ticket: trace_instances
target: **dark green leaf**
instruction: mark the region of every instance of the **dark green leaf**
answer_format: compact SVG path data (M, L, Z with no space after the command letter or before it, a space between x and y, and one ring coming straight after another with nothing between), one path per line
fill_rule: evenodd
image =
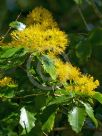
M3 87L1 88L0 86L0 97L9 98L13 98L15 94L14 91L14 89L12 88L7 87Z
M36 126L33 128L32 129L28 135L26 136L43 136L43 133L41 129L41 123L40 125L39 121L37 121Z
M54 98L50 101L49 105L55 105L53 104L58 105L62 104L60 105L64 104L67 104L69 102L70 98L69 96L60 95L60 96Z
M53 129L55 118L55 112L54 112L49 116L48 120L45 120L47 121L43 124L42 129L43 130L49 132Z
M76 45L75 52L77 57L77 59L78 57L81 62L85 61L84 64L87 60L88 62L88 60L91 56L92 50L91 45L86 41L82 41Z
M94 30L90 32L89 39L90 43L95 46L100 45L98 46L102 46L102 28L100 27L101 28L94 29Z
M46 108L43 112L40 118L42 123L42 130L46 132L49 132L53 129L55 117L57 108L56 106L50 106Z

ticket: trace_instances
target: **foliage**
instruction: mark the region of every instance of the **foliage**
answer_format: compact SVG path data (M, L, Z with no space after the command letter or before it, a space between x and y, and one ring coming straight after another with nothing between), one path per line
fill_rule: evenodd
M91 31L86 35L67 34L61 30L56 22L53 18L52 14L46 9L41 7L37 7L30 13L25 20L25 24L20 22L16 21L10 23L11 32L9 41L6 41L6 38L1 40L0 47L0 104L1 108L0 113L0 136L4 135L11 136L30 136L34 135L35 136L52 135L56 135L56 127L60 126L59 124L66 129L70 125L76 133L82 132L87 125L87 120L91 119L94 128L99 126L100 122L96 118L94 112L97 116L94 106L96 101L102 104L102 94L94 90L99 86L99 82L96 78L101 79L100 73L95 76L98 70L93 66L101 63L102 28L98 28ZM83 0L74 0L79 9L82 4L83 4ZM95 79L90 75L94 74ZM61 136L65 135L62 132L60 135ZM65 121L63 126L63 120ZM81 69L77 67L81 67Z

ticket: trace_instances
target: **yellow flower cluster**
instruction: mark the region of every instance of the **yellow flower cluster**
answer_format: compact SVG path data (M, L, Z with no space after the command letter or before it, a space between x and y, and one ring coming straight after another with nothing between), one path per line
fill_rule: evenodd
M77 68L72 66L71 64L67 62L67 63L62 62L60 59L56 59L55 62L56 70L58 77L58 79L62 82L66 82L68 80L77 80L77 79L80 74L79 68L78 70Z
M28 26L31 25L39 25L43 28L42 29L46 30L52 28L58 27L58 25L54 20L52 14L46 9L42 7L36 7L32 12L28 14L26 21L26 22Z
M59 59L56 58L56 55L63 53L66 48L67 45L68 47L69 41L68 36L63 32L59 29L57 24L54 20L51 13L48 10L41 7L37 7L39 8L35 8L27 17L26 21L28 25L26 26L28 27L21 31L13 31L11 34L13 40L12 41L10 44L10 46L18 47L19 46L26 48L30 51L33 52L39 52L43 54L47 54L53 58L54 57L55 66L56 68L57 78L60 82L64 84L65 83L68 85L64 87L67 89L65 90L72 91L73 91L87 94L92 95L94 91L94 90L99 84L98 80L94 81L93 77L85 75L82 74L79 69L73 66L68 62L65 63Z
M29 49L31 51L37 51L41 53L48 53L46 54L53 52L54 56L55 55L62 53L65 49L69 42L68 37L66 34L57 27L58 26L56 22L53 19L52 15L48 10L41 7L37 7L39 8L35 8L27 17L27 23L30 25L22 31L17 31L17 30L12 32L11 34L12 38L12 42L8 45L15 47L20 46Z
M62 53L65 49L67 45L68 41L67 39L67 35L63 32L55 28L46 30L47 31L42 30L39 26L40 25L35 25L37 26L31 26L27 28L22 31L15 31L11 33L13 40L10 44L10 46L21 46L27 48L31 51L37 51L43 53L48 53L53 52L53 54L58 54Z
M9 77L5 77L2 79L0 79L0 87L3 87L9 85L12 81L13 80Z
M93 77L90 77L86 75L81 76L83 77L79 77L77 81L75 81L75 84L69 85L65 88L69 91L75 91L75 92L89 95L93 95L94 94L94 90L99 86L99 81L97 80L94 81Z
M59 79L61 83L65 83L69 82L67 86L65 88L67 89L65 90L77 92L89 95L92 95L94 93L94 89L98 88L96 87L99 86L99 82L98 80L94 81L93 77L85 75L83 75L80 71L80 70L73 66L69 63L68 62L66 63L63 62L59 59L58 58L55 62L56 69L58 77L58 79Z

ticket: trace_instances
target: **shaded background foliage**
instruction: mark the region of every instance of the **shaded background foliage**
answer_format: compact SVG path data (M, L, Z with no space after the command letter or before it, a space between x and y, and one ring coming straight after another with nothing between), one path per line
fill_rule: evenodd
M72 64L74 64L82 69L80 70L86 73L86 72L93 75L94 77L99 79L101 86L102 84L102 0L2 0L4 1L0 1L0 34L3 36L6 32L9 27L9 23L15 20L20 13L21 13L19 20L21 23L29 12L30 11L37 6L42 6L46 8L52 12L54 17L58 23L61 29L65 31L69 34L70 41L70 45L66 51L67 52L65 52ZM88 121L87 124L89 128L86 133L86 129L83 129L83 131L81 135L89 136L93 134L93 135L100 136L102 135L102 133L97 130L95 130L93 124ZM102 118L102 109L100 105L96 103L94 107L96 116L100 121L100 129L102 129L102 122L101 124ZM67 136L70 132L70 136L75 134L73 134L70 130L67 130L62 132L62 136ZM12 105L13 110L16 110L14 105ZM98 89L100 92L102 88L100 85L100 89L99 87ZM3 106L1 112L0 114L3 113ZM16 118L16 115L14 115L14 118ZM22 71L18 71L19 73ZM9 104L8 102L8 106L9 108ZM5 124L3 124L4 126L5 128Z

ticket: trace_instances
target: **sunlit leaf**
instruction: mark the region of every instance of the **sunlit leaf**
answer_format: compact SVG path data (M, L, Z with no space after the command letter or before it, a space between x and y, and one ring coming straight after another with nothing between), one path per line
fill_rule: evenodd
M20 112L21 111L20 115L20 119L19 123L20 123L24 130L23 129L23 134L29 133L31 130L35 125L35 120L36 120L34 116L34 113L32 113L28 111L23 107L24 108L21 108Z
M53 129L55 118L57 107L55 106L50 106L46 108L43 112L40 118L41 118L42 126L42 130L46 132L49 132Z
M85 107L86 112L88 115L92 120L96 126L97 128L98 124L98 123L95 117L94 118L94 114L93 109L89 103L86 103L82 102L82 103Z
M73 130L77 133L81 131L83 125L85 120L86 113L84 108L76 107L74 107L68 114L68 120L70 124L71 125Z
M81 3L82 5L83 0L74 0L76 4L80 5Z
M49 73L49 74L54 81L56 78L56 71L53 61L47 56L43 56L42 61L43 66L45 71L48 73Z
M95 92L95 95L94 93L93 98L100 102L102 105L102 94L99 92Z
M24 30L26 27L26 25L18 21L14 21L10 23L9 26L16 29L20 31Z

